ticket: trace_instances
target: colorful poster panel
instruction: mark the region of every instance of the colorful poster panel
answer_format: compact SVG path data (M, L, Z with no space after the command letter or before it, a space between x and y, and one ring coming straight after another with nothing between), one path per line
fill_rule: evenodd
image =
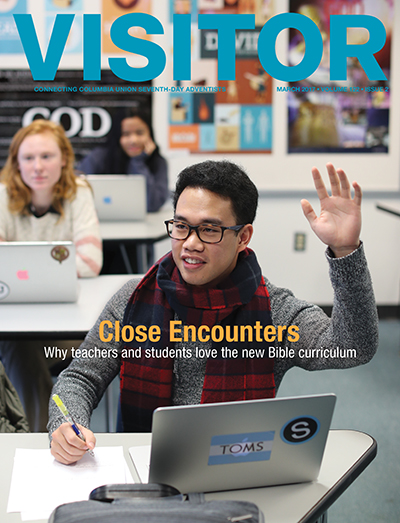
M263 25L273 14L274 0L198 0L198 9L200 13L234 14L254 14L255 18L256 26Z
M71 12L76 13L77 9L79 11L83 11L83 0L46 0L45 7L46 11L67 11Z
M225 4L224 0L198 0L197 5L198 3L198 8L199 12L211 12L220 11L224 9Z
M261 28L258 27L254 29L242 30L236 30L235 44L236 59L243 59L258 58L258 39ZM200 45L200 58L209 58L218 59L218 31L212 29L201 30Z
M110 35L110 30L114 21L119 17L129 13L139 12L151 14L151 0L102 0L102 25L103 29L102 42L102 52L108 54L126 54L126 52L115 46L111 40ZM129 31L130 35L135 36L149 40L151 37L147 35L146 31L140 27L132 27Z
M240 149L240 105L236 104L217 104L215 108L216 141L216 149L219 151L236 151Z
M215 151L216 147L215 131L214 126L215 94L204 92L202 93L175 93L170 95L170 136L169 144L170 148L187 148L193 152L198 151Z
M199 132L199 150L202 152L215 151L216 147L216 132L214 124L201 124Z
M180 81L179 85L184 88L191 87L207 87L214 88L218 86L217 75L217 68L215 60L193 60L191 68L191 80ZM177 82L174 84L177 85Z
M193 122L201 124L210 124L214 122L214 118L215 96L213 93L193 93Z
M218 86L224 88L220 90L216 96L217 103L264 104L272 104L272 77L267 74L258 60L236 60L236 80L226 81L219 81Z
M169 117L171 125L184 125L193 123L193 97L191 93L180 92L178 93L171 93L169 99L170 103L169 110Z
M27 0L0 0L0 54L9 54L23 53L23 48L20 40L18 31L13 18L14 14L27 14Z
M14 135L22 125L26 125L36 117L48 117L52 120L62 124L73 146L77 163L95 148L105 146L109 138L110 123L118 113L127 108L140 107L151 113L152 103L151 92L146 89L133 93L124 93L119 90L130 86L130 84L119 78L109 69L101 70L101 87L107 91L97 90L100 82L83 80L82 69L59 69L51 83L52 91L46 91L47 86L34 81L30 69L8 69L0 69L0 170L8 156L8 149ZM146 88L151 86L150 81L137 85Z
M191 14L191 23L195 24L197 21L198 12L197 9L197 0L169 0L170 4L170 10L169 8L170 16L170 23L173 23L173 14Z
M310 17L319 28L323 39L324 53L319 67L314 74L302 82L289 83L288 102L288 153L328 152L344 152L383 153L388 152L389 140L390 86L390 62L394 9L394 3L390 0L344 0L340 2L329 0L309 0L306 5L302 0L290 0L290 11ZM348 14L363 14L375 16L385 25L387 35L386 44L375 56L388 81L370 81L357 59L348 59L347 81L338 82L330 81L329 56L330 42L330 15L345 15ZM289 52L289 64L296 65L304 55L304 39L298 31L292 29L290 33ZM361 44L367 42L368 36L364 28L351 28L348 32L348 44Z
M240 124L240 148L243 150L260 150L271 151L272 147L272 109L271 105L241 105Z
M236 30L236 79L231 81L218 81L218 32L214 30L201 30L197 46L192 42L191 80L176 82L174 88L181 88L182 92L170 93L170 125L169 144L171 148L185 148L193 152L272 152L272 79L262 67L258 59L258 38L261 27L252 30ZM198 0L197 3L192 0L192 8L197 5L197 13L236 14L249 12L256 15L256 21L261 26L273 15L273 0ZM170 0L171 10L184 9L183 4ZM200 60L193 59L193 48L199 49Z
M274 0L238 0L238 13L243 14L255 14L255 22L256 26L263 26L268 19L274 15Z
M64 53L68 54L71 53L82 53L82 39L83 29L82 25L83 21L82 15L75 14L75 17L65 46ZM55 21L55 15L47 15L46 18L46 27L47 41L50 41L50 39Z
M190 125L181 125L177 126L171 125L169 129L169 147L172 149L187 149L193 152L197 152L199 149L199 136L200 126L195 124Z

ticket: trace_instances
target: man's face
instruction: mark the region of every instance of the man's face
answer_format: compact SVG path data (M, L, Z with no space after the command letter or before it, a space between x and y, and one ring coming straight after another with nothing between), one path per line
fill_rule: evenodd
M172 240L172 252L173 258L185 282L191 285L213 287L225 279L235 267L239 253L245 249L250 240L253 230L252 225L248 224L237 233L232 230L225 230L221 243L212 244L202 243L194 230L186 240ZM175 213L175 219L193 226L204 224L213 224L227 227L237 225L233 213L230 199L226 199L215 193L201 188L187 187L181 194L177 202Z

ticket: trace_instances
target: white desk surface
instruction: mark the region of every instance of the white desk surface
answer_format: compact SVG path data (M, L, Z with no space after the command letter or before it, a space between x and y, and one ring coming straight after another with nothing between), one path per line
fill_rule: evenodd
M147 213L145 221L100 222L100 232L103 240L135 241L136 243L147 242L152 243L167 237L166 229L164 221L173 218L173 213L172 208L154 213Z
M40 336L49 337L83 337L94 324L105 305L115 292L121 288L125 282L135 277L135 275L104 275L94 278L79 279L79 294L78 301L74 303L62 303L0 304L0 337L7 338L7 334L14 334L13 338L29 335L36 338Z
M378 202L376 205L376 208L383 211L393 215L400 216L400 205L397 201L394 205L392 201L389 204L389 206L385 203Z
M349 430L332 430L329 435L318 481L308 483L208 494L206 499L231 499L252 501L257 504L264 513L266 523L313 523L318 515L330 506L376 456L376 441L367 434ZM15 448L48 448L48 434L35 434L0 434L0 522L5 523L21 522L19 513L6 513ZM96 434L98 446L123 445L125 458L132 473L133 477L138 478L129 455L129 447L136 445L148 445L150 441L150 434Z

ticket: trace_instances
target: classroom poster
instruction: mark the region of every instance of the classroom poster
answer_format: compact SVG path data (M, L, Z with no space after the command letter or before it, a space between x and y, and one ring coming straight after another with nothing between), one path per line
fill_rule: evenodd
M102 0L102 25L103 29L102 34L102 49L103 53L119 54L123 51L114 45L110 37L110 29L113 22L119 17L127 14L136 12L149 13L151 12L151 0ZM144 29L139 27L135 27L130 30L130 35L146 39L149 39L149 37Z
M11 53L22 53L23 51L15 23L13 17L14 14L20 14L27 13L27 0L2 0L0 3L0 54Z
M311 19L320 28L324 48L322 60L317 70L309 77L301 81L289 83L288 102L288 153L330 152L351 153L361 152L376 153L384 153L388 151L389 141L389 121L391 100L390 89L390 68L391 46L395 5L392 0L334 0L311 0L306 3L302 0L290 0L290 11L301 14ZM349 59L347 66L347 81L330 81L330 50L332 43L330 32L330 15L365 14L374 16L384 23L387 36L385 46L374 56L388 79L379 81L370 81L358 60ZM300 33L293 28L290 32L289 51L289 64L296 64L304 54L304 39ZM348 43L352 45L363 44L368 38L368 34L363 27L348 29Z
M218 56L218 32L214 30L201 29L192 40L192 78L190 82L178 82L174 84L177 88L182 87L186 88L185 96L173 93L169 98L169 148L174 149L188 149L191 153L222 152L256 152L271 153L272 149L273 106L272 79L263 68L258 60L257 43L260 29L273 13L273 1L213 0L196 0L188 1L170 0L170 21L174 14L191 14L193 19L196 14L255 14L256 28L251 30L236 30L236 79L227 81L217 80ZM194 91L188 93L188 87Z
M75 16L65 48L65 53L67 54L82 53L83 18L83 0L46 0L45 6L46 16L45 22L46 40L49 41L51 36L56 18L57 14L64 14L73 13Z
M108 70L102 70L102 89L97 89L97 82L83 82L81 70L63 69L58 72L53 82L39 85L33 81L29 70L0 70L0 169L4 164L8 154L8 147L13 136L21 126L28 125L35 118L46 118L62 124L73 146L77 161L81 160L95 147L104 145L111 127L113 115L120 110L127 107L147 107L151 112L151 96L149 92L135 93L133 98L131 92L125 90L130 88L128 83L118 79ZM150 86L150 83L142 83L142 87Z

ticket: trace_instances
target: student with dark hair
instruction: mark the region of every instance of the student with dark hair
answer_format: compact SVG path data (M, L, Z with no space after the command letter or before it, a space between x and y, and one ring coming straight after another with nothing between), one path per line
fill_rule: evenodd
M258 202L258 191L255 185L239 166L229 161L206 161L188 167L181 171L178 178L173 196L173 205L175 210L179 198L182 192L188 187L198 187L217 194L226 199L230 200L232 206L232 210L237 223L252 224L255 219Z
M332 193L330 197L319 172L315 167L312 172L322 212L318 218L309 202L301 200L303 211L317 237L328 246L326 254L334 293L334 304L331 319L319 307L298 299L287 289L276 287L263 276L255 254L248 246L251 239L258 198L257 189L243 170L231 162L206 161L183 170L178 178L174 200L174 217L166 222L173 249L150 269L141 281L131 280L114 295L80 347L82 352L60 376L54 388L66 404L85 435L86 443L75 435L70 425L65 423L56 406L50 403L49 431L51 436L51 452L61 463L71 463L80 459L88 448L95 447L95 438L89 427L91 414L111 381L119 372L121 377L120 405L124 432L147 432L151 430L152 413L158 406L245 400L274 397L284 375L293 365L309 370L347 368L366 363L374 356L378 342L378 320L371 280L359 235L361 228L361 188L354 182L354 198L345 172L327 164ZM119 326L129 333L151 329L160 333L158 339L140 343L136 337L131 342L116 341L115 330ZM246 358L241 350L249 346L251 331L258 329L257 347L265 350L263 358ZM89 358L94 347L107 347L109 358ZM271 345L292 351L291 356L270 354ZM238 358L224 354L224 346L238 348ZM197 349L216 349L217 357L202 356ZM275 333L275 342L268 339L269 333ZM335 356L338 346L342 352Z
M78 164L78 169L87 174L141 174L146 176L147 186L147 208L148 212L158 211L168 198L168 170L166 160L162 157L156 144L154 138L150 114L145 110L134 108L127 108L117 113L113 119L112 127L105 146L96 148Z

